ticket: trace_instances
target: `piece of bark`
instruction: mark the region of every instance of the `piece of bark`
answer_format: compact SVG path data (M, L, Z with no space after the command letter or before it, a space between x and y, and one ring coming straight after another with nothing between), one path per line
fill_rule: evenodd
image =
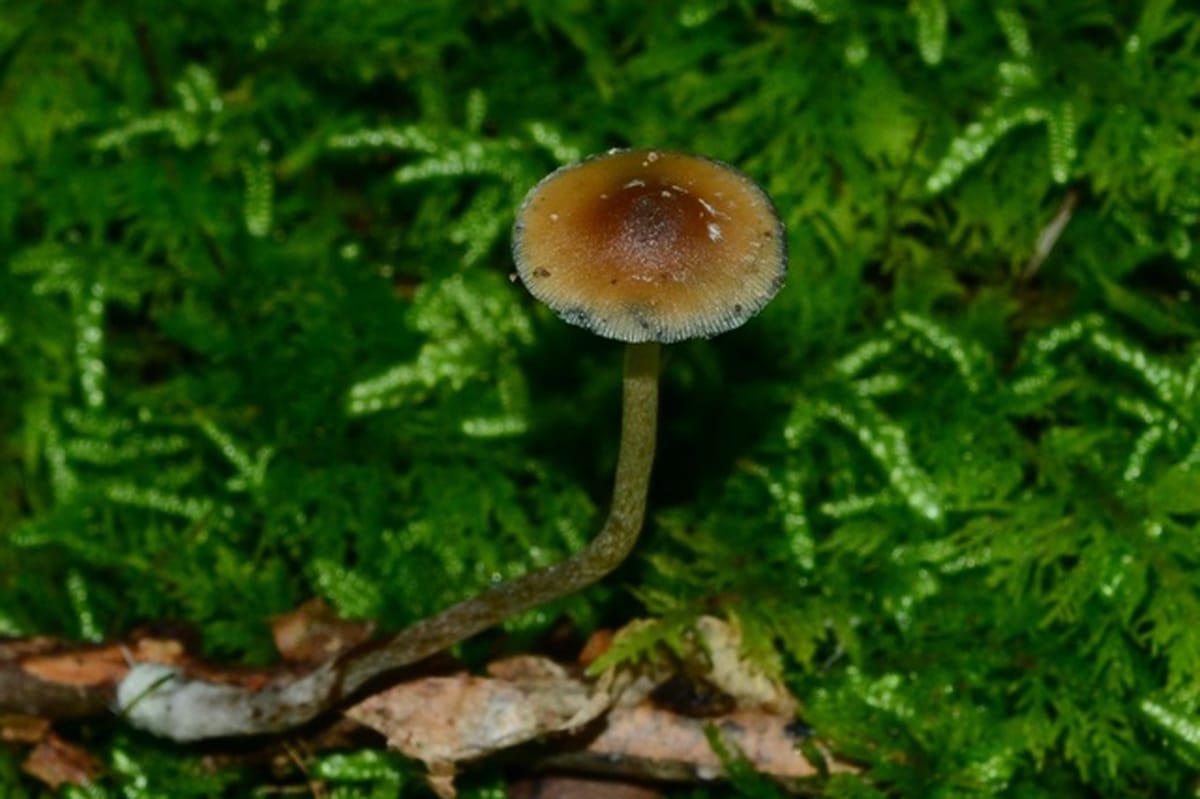
M41 717L17 714L0 715L0 741L8 743L35 744L42 740L50 731L50 720Z
M118 683L128 672L133 660L177 664L183 661L183 648L176 642L141 640L128 645L111 645L32 655L21 659L20 665L25 672L43 681L64 685L82 687L92 687Z
M96 758L83 749L62 739L53 733L49 733L41 739L22 764L22 770L55 791L65 785L85 786L95 781L102 771L102 766Z
M77 718L97 715L106 711L115 696L115 683L102 683L89 685L65 684L43 679L25 670L18 661L0 662L0 712L55 718Z

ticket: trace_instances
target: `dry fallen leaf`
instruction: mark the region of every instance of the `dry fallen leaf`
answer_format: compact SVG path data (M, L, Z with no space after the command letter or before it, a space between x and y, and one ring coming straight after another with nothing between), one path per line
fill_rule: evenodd
M349 649L367 640L375 630L373 622L342 619L323 599L317 598L308 601L292 611L274 617L272 621L273 636L277 650L285 661L296 663L311 663L320 662Z
M781 681L768 675L766 671L742 655L742 631L735 625L715 617L705 616L698 619L683 652L668 652L664 647L659 655L646 658L634 667L623 665L616 668L630 674L630 685L618 699L619 704L628 706L640 703L658 687L674 678L684 682L702 682L733 700L733 709L763 709L779 715L795 716L800 706ZM633 620L615 633L614 641L635 633L656 622L647 619Z
M395 686L351 708L347 715L390 736L388 741L407 754L427 762L471 760L552 732L577 728L595 718L612 702L611 680L603 680L592 685L569 675L562 666L543 658L524 656L496 662L489 666L490 678L460 673L446 677L428 678Z
M706 677L714 685L734 699L737 707L742 710L763 709L778 715L793 716L798 712L798 703L783 684L743 656L741 631L736 625L711 616L704 616L696 621L696 631L708 660Z
M603 654L610 649L615 636L613 631L608 629L602 629L593 633L587 640L578 657L580 664L588 666Z
M444 779L447 765L484 756L553 733L574 730L590 722L612 704L611 678L592 685L569 675L563 667L543 658L521 657L495 663L488 669L495 677L478 677L463 673L400 684L370 698L346 711L349 717L386 735L390 747L424 762ZM439 795L452 796L453 789L441 778Z
M759 772L779 780L792 780L817 776L817 768L798 751L797 738L789 729L792 719L761 710L737 711L720 717L699 719L678 715L646 703L631 707L617 706L606 716L603 728L583 749L562 760L555 758L553 762L604 763L612 773L630 773L671 780L688 779L712 780L723 775L723 768L706 735L706 728L714 727L730 749L740 753ZM823 750L830 773L855 771L854 767L837 761Z

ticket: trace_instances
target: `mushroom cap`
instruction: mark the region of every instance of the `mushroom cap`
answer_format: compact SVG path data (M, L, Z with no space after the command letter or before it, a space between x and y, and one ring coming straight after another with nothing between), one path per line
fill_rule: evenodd
M672 342L695 337L710 337L739 326L760 310L783 286L788 256L782 223L769 197L751 178L735 168L713 159L657 150L613 150L555 171L532 188L519 209L513 235L513 252L518 274L528 290L565 320L605 337L628 342Z

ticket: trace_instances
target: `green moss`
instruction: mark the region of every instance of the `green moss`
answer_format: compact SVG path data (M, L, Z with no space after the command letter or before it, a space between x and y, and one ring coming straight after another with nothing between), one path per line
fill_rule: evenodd
M0 634L103 639L156 619L196 624L211 656L269 662L268 618L314 595L392 628L581 546L604 511L615 452L619 349L560 323L509 281L508 230L522 194L554 166L615 145L663 146L735 162L767 186L787 223L793 264L785 292L743 331L669 351L653 517L635 560L602 587L511 622L507 647L523 649L567 613L581 632L650 612L666 619L618 656L637 657L706 611L738 617L753 655L789 680L817 731L866 770L828 783L830 796L1169 796L1193 785L1200 709L1200 578L1194 565L1200 514L1200 273L1194 249L1200 200L1200 18L1183 3L749 2L293 2L5 3L0 19ZM96 724L78 732L111 768L100 795L240 795L304 777L200 768L198 757ZM338 796L421 795L413 768L366 752L317 763ZM9 752L0 758L4 794L37 795ZM742 772L732 787L680 791L693 797L756 790ZM484 771L469 790L492 796L503 778ZM1057 240L1044 235L1058 213L1068 222Z

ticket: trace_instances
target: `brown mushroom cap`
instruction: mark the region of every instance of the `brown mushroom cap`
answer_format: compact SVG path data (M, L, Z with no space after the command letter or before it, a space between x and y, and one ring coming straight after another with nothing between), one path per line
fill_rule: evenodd
M671 342L694 337L709 337L739 326L761 309L783 287L787 258L783 226L769 197L749 176L726 164L706 158L654 150L616 150L558 170L533 187L520 209L514 229L513 252L519 276L530 292L566 320L603 336L628 342Z

